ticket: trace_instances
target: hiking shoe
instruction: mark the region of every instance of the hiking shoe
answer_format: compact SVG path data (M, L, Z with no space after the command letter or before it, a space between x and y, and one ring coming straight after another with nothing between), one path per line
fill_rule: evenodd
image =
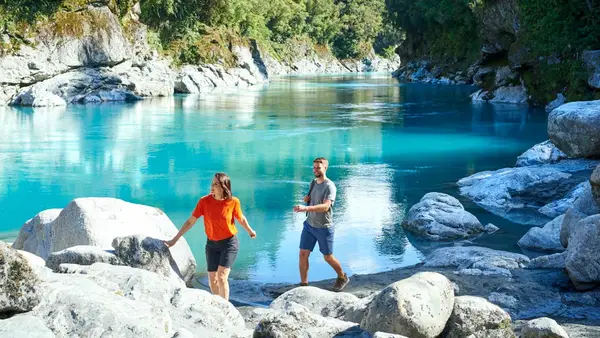
M306 283L302 283L302 282L298 285L301 286L307 286L310 284Z
M349 282L349 279L347 275L345 273L343 277L338 277L333 287L333 291L338 292L342 291Z

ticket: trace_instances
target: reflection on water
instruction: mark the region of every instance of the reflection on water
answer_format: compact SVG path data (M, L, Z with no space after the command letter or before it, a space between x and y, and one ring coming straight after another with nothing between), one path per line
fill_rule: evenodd
M336 231L335 252L350 273L369 273L417 263L424 257L417 243L409 241L399 225L408 209L427 192L438 191L458 196L454 182L475 172L513 165L517 155L535 143L545 139L545 116L539 112L516 106L473 105L467 100L472 87L401 84L380 74L280 78L268 86L243 91L231 90L148 100L132 104L85 105L46 109L0 108L0 237L10 238L27 219L44 209L64 206L76 196L110 196L162 208L178 227L187 218L199 197L207 193L214 171L225 171L231 176L234 194L240 198L245 214L259 235L255 241L242 232L240 254L234 270L235 276L260 281L297 281L297 250L303 216L290 211L306 192L311 175L311 160L318 156L328 157L332 165L328 174L338 185L338 200L335 207ZM516 239L528 229L499 219L463 201L483 222L492 222L502 229L498 233L477 239L479 244L516 251ZM205 270L202 226L200 222L186 236L199 263L199 271ZM332 272L316 251L311 263L310 278L331 278Z

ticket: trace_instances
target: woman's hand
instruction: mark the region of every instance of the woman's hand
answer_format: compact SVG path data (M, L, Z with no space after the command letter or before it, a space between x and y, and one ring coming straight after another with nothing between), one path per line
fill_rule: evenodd
M251 228L248 232L249 236L253 239L256 238L256 232L252 229Z
M172 240L164 241L163 242L166 246L170 248L170 247L174 246L177 242L178 241L174 239L170 239Z
M310 196L308 195L304 197L303 200L305 203L309 203L310 201Z

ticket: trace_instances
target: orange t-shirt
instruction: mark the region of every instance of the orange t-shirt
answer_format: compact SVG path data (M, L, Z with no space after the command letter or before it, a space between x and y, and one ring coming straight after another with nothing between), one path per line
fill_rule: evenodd
M228 200L217 200L210 194L201 198L197 204L192 214L196 218L204 217L205 232L209 240L216 241L226 239L233 236L238 232L234 222L234 218L240 221L242 214L239 198L233 197Z

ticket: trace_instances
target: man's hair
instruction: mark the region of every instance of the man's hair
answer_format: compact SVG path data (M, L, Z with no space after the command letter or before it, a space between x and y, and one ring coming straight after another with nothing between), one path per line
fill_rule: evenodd
M318 157L313 160L313 163L320 163L324 165L325 169L329 168L328 167L328 163L329 163L327 159L323 157Z
M223 191L223 198L226 199L230 199L232 198L231 185L230 177L226 174L222 172L217 172L214 177L220 185Z

